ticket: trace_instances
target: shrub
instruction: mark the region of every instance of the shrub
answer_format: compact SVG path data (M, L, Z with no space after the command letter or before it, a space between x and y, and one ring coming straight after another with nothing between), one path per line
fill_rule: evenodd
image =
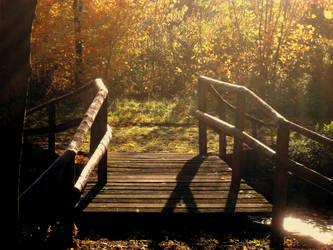
M304 164L314 170L331 178L333 177L333 150L329 147L317 142L310 139L304 138L295 138L290 141L290 156L295 160ZM329 138L333 138L333 120L329 124L324 124L321 129L317 123L315 131Z
M298 138L293 138L290 143L290 157L295 160L316 171L330 178L333 178L333 149L329 147L323 145L310 139ZM309 206L320 207L324 207L328 208L333 206L333 201L328 193L321 190L313 185L303 181L301 179L292 177L290 180L290 185L292 192L290 193L291 197L298 197L302 196ZM321 134L330 138L333 138L333 121L328 124L324 124L320 129L318 123L315 128L315 131Z

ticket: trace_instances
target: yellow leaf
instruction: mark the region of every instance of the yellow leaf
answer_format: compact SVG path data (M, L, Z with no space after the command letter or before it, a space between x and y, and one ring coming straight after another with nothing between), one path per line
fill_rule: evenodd
M244 191L242 190L240 190L239 193L244 193Z
M74 224L74 228L73 232L74 236L77 236L78 232L78 228L77 228L76 224Z
M325 18L330 20L331 19L333 18L333 15L331 11L324 10L324 16Z
M224 180L225 180L225 177L223 176L219 179Z
M181 73L183 71L178 67L176 67L177 72Z

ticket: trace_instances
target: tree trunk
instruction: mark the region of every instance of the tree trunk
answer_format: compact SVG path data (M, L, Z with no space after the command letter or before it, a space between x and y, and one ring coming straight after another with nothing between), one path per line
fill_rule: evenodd
M17 227L19 207L18 202L19 170L22 139L22 132L24 119L27 89L30 75L30 38L32 26L37 0L0 0L0 100L0 114L1 148L2 162L3 180L6 180L6 188L2 189L4 197L2 198L6 205L5 208L6 223L4 232L9 235L6 238L17 237Z
M76 87L78 87L81 85L82 67L82 48L81 27L81 23L80 18L82 13L83 7L83 1L81 0L73 0L73 10L74 20L75 48L75 64L74 71L75 69L74 76L74 82Z

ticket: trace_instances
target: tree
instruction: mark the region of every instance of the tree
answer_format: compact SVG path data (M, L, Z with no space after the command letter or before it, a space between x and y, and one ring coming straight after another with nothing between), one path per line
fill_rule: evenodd
M82 76L82 52L83 46L82 44L83 42L81 38L81 18L83 7L83 1L81 0L73 0L73 7L74 25L74 29L75 49L75 57L74 78L74 83L77 88L81 85L81 81L80 77Z
M5 226L5 233L9 234L8 239L16 235L17 231L18 209L18 196L19 164L20 155L22 140L22 133L25 109L26 101L27 88L30 75L30 37L37 0L19 0L15 1L9 0L0 0L0 35L1 39L0 46L0 113L1 128L0 126L2 143L1 144L2 162L7 164L2 164L7 187L5 193L6 206L5 206L8 226Z

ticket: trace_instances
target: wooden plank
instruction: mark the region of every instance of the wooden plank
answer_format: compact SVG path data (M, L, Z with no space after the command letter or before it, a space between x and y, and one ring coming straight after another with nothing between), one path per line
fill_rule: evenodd
M103 187L104 188L98 192L101 193L118 193L116 194L132 192L133 193L139 193L139 191L149 193L155 192L153 193L164 192L170 192L175 190L176 185L170 186L156 187L161 184L157 183L159 184L152 185L148 187L146 186L136 186L125 185L121 186ZM219 192L228 191L230 190L230 185L222 187L215 186L211 186L207 187L208 186L194 187L191 186L189 187L192 193L197 193L200 191L204 191L207 193ZM178 188L176 189L180 192L184 190L184 191L188 191L188 188ZM249 189L244 188L240 188L241 192L247 192ZM87 189L87 192L94 189Z
M174 168L165 167L165 168L157 166L153 167L144 167L140 168L134 167L126 167L128 166L121 167L117 167L111 168L108 172L108 173L112 173L112 174L128 172L131 173L140 173L145 174L149 173L162 174L178 174L181 169L180 167ZM215 168L206 168L204 169L199 169L197 173L202 174L227 174L231 172L230 170L226 170L222 169L222 170Z
M97 177L91 177L86 187L82 200L86 199L88 202L84 207L83 212L128 212L177 213L194 213L199 212L203 213L228 212L232 211L236 212L267 213L271 212L271 206L263 196L255 191L241 179L239 186L237 199L234 203L230 203L231 169L225 162L215 155L207 155L204 159L193 154L163 153L112 153L109 154L108 169L108 181L105 186L96 191ZM230 210L230 204L235 206Z
M154 191L161 190L172 190L176 187L177 183L164 182L162 183L158 182L156 182L151 183L115 183L112 185L107 185L103 186L103 188L100 192L104 190L122 190L120 189L127 190L156 190ZM215 182L205 183L204 187L202 182L197 182L199 183L192 183L187 187L190 187L192 191L197 190L206 190L210 191L219 190L229 190L230 184L230 182ZM240 184L240 190L252 190L252 188L245 184ZM97 185L93 184L87 184L86 190L87 189L91 189L95 187Z
M161 192L157 193L153 190L151 191L143 194L130 192L131 193L120 194L117 192L113 193L109 192L104 192L106 193L101 192L96 196L96 200L101 198L106 199L110 198L115 199L135 199L133 198L142 199L165 199L170 198L170 195L166 192ZM227 190L223 192L217 192L203 193L192 192L196 194L196 199L211 199L220 198L218 199L226 198L228 194ZM239 197L243 198L256 197L257 197L256 193L251 191L245 192L244 191L239 193Z
M138 203L112 203L112 207L115 208L136 208L140 207L153 208L158 208L163 209L165 206L165 204L157 203L159 204L151 203L146 204ZM225 202L212 204L213 203L201 203L197 204L193 203L189 204L185 204L184 202L178 202L177 206L205 208L224 208L225 206ZM237 203L236 207L243 208L270 208L270 204L264 204L260 202L256 202L258 203ZM111 205L108 203L91 203L87 206L91 208L94 207L99 207L101 208L108 207Z
M169 212L176 213L229 213L229 211L222 207L199 208L195 209L193 208L177 207L173 209L171 210L173 211L164 211L163 212L164 208L148 208L144 207L144 208L141 207L137 208L133 207L129 208L125 207L124 208L104 207L87 207L84 212L95 213L171 213ZM251 207L243 208L238 207L234 209L234 213L252 213L269 214L271 209L267 208L260 208L256 207L250 208Z

